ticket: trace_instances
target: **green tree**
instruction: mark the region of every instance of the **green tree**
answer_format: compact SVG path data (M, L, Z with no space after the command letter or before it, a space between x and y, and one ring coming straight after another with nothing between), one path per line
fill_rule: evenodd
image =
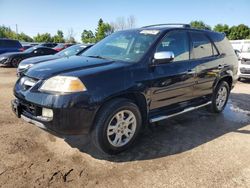
M39 33L35 36L34 37L34 41L39 42L53 42L53 40L50 34L49 33L39 34Z
M101 40L107 36L114 32L114 27L107 23L103 23L105 22L100 18L98 22L98 25L95 34L90 30L83 30L82 34L81 35L81 39L83 43L92 43L97 42Z
M111 25L107 23L104 23L102 19L100 18L98 22L98 26L96 30L95 39L96 37L96 42L100 41L101 40L107 36L114 32L113 26L112 28Z
M19 34L17 34L17 39L20 41L29 42L33 42L33 39L29 36L22 32Z
M94 43L95 41L95 37L92 31L90 30L84 30L81 35L81 39L83 43Z
M4 26L0 26L0 38L4 38L17 39L17 34L8 27Z
M191 21L190 23L191 27L198 29L202 29L211 30L211 26L210 26L206 24L202 21Z
M230 30L229 26L226 24L222 25L224 24L218 24L216 25L215 25L213 30L217 32L221 32L226 34L226 36L229 36Z
M63 33L61 30L58 30L57 33L57 35L54 35L52 38L53 42L58 43L64 43L65 41Z
M247 26L243 24L241 24L237 26L232 26L230 29L229 39L232 40L236 40L245 39L249 37L250 35L250 28Z

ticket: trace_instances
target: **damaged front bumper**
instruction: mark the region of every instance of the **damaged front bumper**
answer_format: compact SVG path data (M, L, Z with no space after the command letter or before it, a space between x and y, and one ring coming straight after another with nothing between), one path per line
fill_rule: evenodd
M80 93L61 95L46 93L39 92L35 86L27 90L23 90L21 85L18 81L14 89L14 94L16 98L10 102L14 113L20 118L24 119L24 120L50 132L58 133L56 134L61 135L76 135L85 134L89 132L93 123L97 108L94 104L89 104L89 96L86 94ZM45 109L48 113L43 113Z

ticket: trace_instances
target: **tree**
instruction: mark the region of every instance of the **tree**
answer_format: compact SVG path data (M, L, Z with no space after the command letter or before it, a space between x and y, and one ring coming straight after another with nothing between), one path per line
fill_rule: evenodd
M58 43L64 43L65 42L63 32L60 30L58 30L57 33L57 35L54 35L53 38L53 42Z
M250 36L250 28L247 26L243 24L241 24L237 26L232 26L230 29L229 39L232 40L246 39L246 38Z
M215 25L213 30L217 32L221 32L226 34L226 36L229 36L230 30L229 26L226 24L222 25L224 24L218 24L216 25Z
M202 29L211 30L211 26L210 26L206 24L202 21L191 21L190 23L191 27L198 29Z
M49 33L39 34L38 32L37 36L34 36L34 41L39 42L53 42L51 35Z
M98 24L98 28L96 29L95 38L96 42L100 41L101 40L112 33L113 31L113 29L110 24L106 23L104 23L102 19L99 19Z
M17 34L17 39L20 41L29 42L33 42L33 39L29 36L22 32L19 34Z
M0 38L4 38L17 39L17 34L8 27L4 26L0 26Z
M127 19L127 28L134 28L135 26L136 19L135 18L133 15L130 15Z
M95 41L95 37L92 31L90 30L85 30L82 32L81 39L83 43L94 43Z
M70 28L68 31L68 35L66 41L68 43L76 43L76 41L74 37L75 35L73 28Z
M129 17L125 19L124 17L118 17L115 22L110 22L110 26L112 27L113 31L117 31L121 30L134 28L136 24L136 20L134 16L132 15L129 16Z

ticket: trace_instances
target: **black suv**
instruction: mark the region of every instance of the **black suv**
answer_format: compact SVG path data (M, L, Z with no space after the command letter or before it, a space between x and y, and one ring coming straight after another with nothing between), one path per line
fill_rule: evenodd
M222 112L227 102L230 91L234 86L237 79L237 58L232 47L224 34L211 31L194 29L187 25L181 25L184 27L175 27L164 24L148 26L141 28L117 32L107 37L80 55L46 62L32 67L17 81L14 90L15 98L12 102L12 107L17 116L44 129L61 135L89 133L95 145L101 150L110 154L118 153L126 149L133 143L139 132L146 125L184 113L210 104L213 112L217 113Z

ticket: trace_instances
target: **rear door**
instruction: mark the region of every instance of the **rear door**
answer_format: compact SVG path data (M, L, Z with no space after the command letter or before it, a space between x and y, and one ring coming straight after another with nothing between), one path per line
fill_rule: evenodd
M194 31L190 31L191 43L191 69L195 76L194 95L195 98L210 94L213 92L213 84L219 73L219 65L221 60L221 56L219 55L218 51L213 43L207 35L203 32Z
M167 34L159 44L155 52L169 51L173 52L175 56L174 60L165 64L159 64L155 66L152 74L152 78L151 99L150 110L152 110L174 104L189 100L193 97L192 91L194 83L193 75L189 75L190 63L190 48L189 37L186 31L183 30L179 31L172 31Z

